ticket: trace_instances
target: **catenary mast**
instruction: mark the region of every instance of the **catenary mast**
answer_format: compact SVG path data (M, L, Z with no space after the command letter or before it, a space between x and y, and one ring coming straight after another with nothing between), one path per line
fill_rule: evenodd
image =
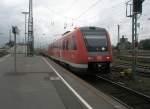
M33 4L32 0L29 0L29 12L28 25L28 38L27 51L27 55L29 56L33 56L34 52L34 38L33 25Z

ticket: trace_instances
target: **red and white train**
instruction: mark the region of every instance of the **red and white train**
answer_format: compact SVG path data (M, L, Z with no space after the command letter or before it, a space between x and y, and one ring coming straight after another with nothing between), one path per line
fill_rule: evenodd
M94 27L79 27L81 28L76 28L72 31L71 32L69 31L63 34L62 38L59 39L50 44L48 50L48 55L52 58L56 60L69 66L70 68L71 69L77 72L81 72L88 73L88 71L97 71L101 73L109 73L110 71L110 64L112 61L112 48L110 40L110 37L108 33L104 28Z

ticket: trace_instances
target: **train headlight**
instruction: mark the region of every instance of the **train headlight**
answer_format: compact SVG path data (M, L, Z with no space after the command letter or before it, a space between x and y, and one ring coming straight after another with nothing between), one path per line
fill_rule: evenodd
M110 59L109 55L108 57L107 55L106 59Z
M88 60L92 60L93 58L92 57L88 57Z
M100 64L98 64L99 69L101 67L103 66Z
M104 47L102 47L102 51L105 51L107 49Z

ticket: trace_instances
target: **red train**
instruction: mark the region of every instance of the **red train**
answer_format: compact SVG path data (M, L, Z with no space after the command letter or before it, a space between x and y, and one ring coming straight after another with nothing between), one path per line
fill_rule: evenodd
M56 60L69 66L70 68L71 69L77 72L82 72L87 73L92 71L96 71L100 73L109 73L110 71L110 64L112 61L112 48L109 35L107 31L103 28L95 27L79 27L81 28L76 28L72 31L71 32L69 31L63 34L63 37L58 40L55 41L49 45L48 54L50 57Z

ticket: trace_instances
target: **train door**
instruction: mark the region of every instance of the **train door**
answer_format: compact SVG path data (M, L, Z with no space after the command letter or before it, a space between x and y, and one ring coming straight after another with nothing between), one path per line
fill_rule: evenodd
M74 35L71 37L70 44L70 57L72 62L76 62L76 51L77 53L76 49L77 50L76 37Z

